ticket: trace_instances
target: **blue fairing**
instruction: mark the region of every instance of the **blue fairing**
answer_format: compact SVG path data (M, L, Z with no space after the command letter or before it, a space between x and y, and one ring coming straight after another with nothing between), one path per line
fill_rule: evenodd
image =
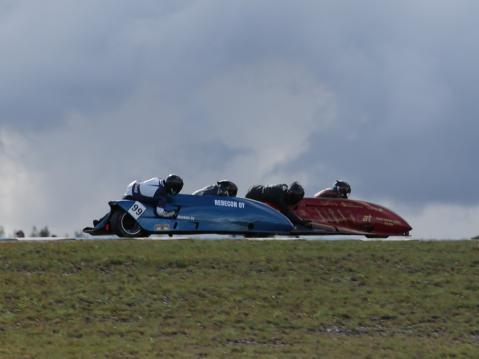
M205 196L184 195L180 194L169 198L165 209L169 211L174 210L178 213L175 219L159 218L154 207L145 204L146 209L142 215L137 219L137 223L147 232L152 233L232 233L244 234L251 233L276 234L290 232L294 227L287 217L271 207L258 201L235 197ZM127 200L109 202L113 212L116 206L127 212L134 205L135 201ZM104 226L106 222L102 221L96 228Z

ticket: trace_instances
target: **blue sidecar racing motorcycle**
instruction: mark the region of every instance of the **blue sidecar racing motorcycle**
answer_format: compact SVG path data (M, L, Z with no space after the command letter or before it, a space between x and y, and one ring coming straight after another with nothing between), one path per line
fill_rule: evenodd
M202 196L179 194L168 199L165 211L174 211L174 215L168 218L157 216L156 207L133 200L122 200L109 202L110 212L98 221L94 221L94 227L87 227L82 230L91 235L117 235L121 237L144 237L154 234L236 234L251 236L263 236L290 233L294 227L288 218L278 211L266 204L258 201L238 197Z

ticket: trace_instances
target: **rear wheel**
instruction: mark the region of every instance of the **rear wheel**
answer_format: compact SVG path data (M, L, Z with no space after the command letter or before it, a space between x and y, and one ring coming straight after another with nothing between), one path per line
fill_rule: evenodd
M113 231L120 237L138 237L148 235L139 225L135 219L131 215L126 212L120 210L116 210L112 215L110 220L112 227Z

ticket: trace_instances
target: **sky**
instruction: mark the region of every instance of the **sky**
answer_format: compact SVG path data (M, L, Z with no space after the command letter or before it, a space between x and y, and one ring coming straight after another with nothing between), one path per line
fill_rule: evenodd
M237 182L241 196L251 184L302 182L309 196L340 178L352 184L352 197L386 205L404 217L414 228L412 235L417 238L467 238L479 234L479 170L477 166L479 115L479 44L477 40L479 5L477 1L440 2L429 0L380 1L176 0L83 0L0 0L0 224L8 231L46 226L59 236L79 230L108 210L107 201L121 198L129 181L176 173L184 179L184 194L224 178Z

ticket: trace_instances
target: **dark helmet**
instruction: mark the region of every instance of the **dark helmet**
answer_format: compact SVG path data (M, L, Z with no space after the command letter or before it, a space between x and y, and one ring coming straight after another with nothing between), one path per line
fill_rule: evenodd
M174 195L178 194L181 190L183 186L183 181L179 176L172 174L170 174L166 179L164 182L165 184L164 186L167 193Z
M347 198L350 193L351 193L351 189L350 185L346 182L337 180L335 186L334 185L334 190L343 198Z
M292 183L287 191L286 196L286 201L289 205L293 205L299 202L304 196L304 190L302 186L297 182L296 181Z
M235 197L237 195L238 189L238 188L235 183L226 180L222 180L217 182L218 186L218 195L223 195Z

